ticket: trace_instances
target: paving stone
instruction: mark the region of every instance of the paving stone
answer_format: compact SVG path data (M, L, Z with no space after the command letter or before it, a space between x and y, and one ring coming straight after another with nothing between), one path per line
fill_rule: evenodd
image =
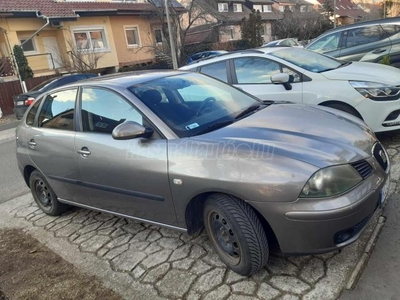
M114 227L119 228L123 226L128 224L128 221L124 218L117 218L117 222L115 223Z
M335 251L334 251L326 253L314 255L316 257L321 259L325 261L332 258L333 257L338 254L339 254L339 250Z
M56 231L71 223L71 221L70 220L66 220L66 221L55 224L55 225L48 228L46 228L50 231ZM47 226L46 224L45 229ZM52 223L48 224L49 225Z
M29 214L25 219L27 220L30 220L36 216L34 213Z
M175 250L172 254L169 260L169 261L173 262L171 261L179 260L185 258L189 255L191 246L190 244L186 244L184 245L178 249Z
M97 232L97 234L102 235L111 236L113 232L117 230L116 228L110 227L108 228L102 229L98 229ZM122 233L125 234L125 232Z
M169 270L170 268L170 264L168 263L164 263L153 269L148 272L143 279L142 282L147 283L155 283L161 279Z
M152 254L147 257L147 258L143 260L142 265L146 268L150 268L165 262L167 261L172 251L173 250L165 249L158 252Z
M89 217L88 219L83 222L84 227L85 226L90 225L96 223L98 223L102 224L103 223L98 221L92 217Z
M67 212L61 215L59 218L55 219L55 223L59 223L65 221L70 220L75 217L78 213L79 212L74 211L70 211L68 212Z
M226 269L216 268L204 274L200 277L197 280L193 287L194 290L200 293L204 293L209 291L213 289L222 283Z
M295 277L287 276L275 276L271 278L270 283L273 285L277 288L283 291L296 294L300 294L306 292L310 287L308 284Z
M108 251L109 253L109 249L105 248L101 248L97 253L97 256L100 257L104 257L107 253Z
M157 242L160 246L166 249L169 249L174 250L181 246L184 243L178 238L168 238L164 237L160 239Z
M96 232L91 232L87 233L78 237L75 239L73 241L74 244L82 244L80 243L84 242L90 238L96 235Z
M253 296L249 296L239 295L232 294L228 299L229 300L254 300L254 297Z
M140 232L141 231L145 230L145 226L144 228L140 223L133 222L131 222L121 227L123 230L130 234L134 235Z
M80 244L80 250L84 252L91 252L93 253L97 251L107 243L110 241L110 238L106 236L95 235L84 242Z
M106 229L112 227L114 227L114 225L118 220L118 218L114 217L114 218L104 222L99 228L99 230Z
M255 292L257 288L257 284L255 282L251 281L240 281L242 282L238 282L232 285L231 286L233 292L242 294L251 295Z
M160 231L159 231L163 237L172 237L179 238L182 233L178 231L168 229L164 228L160 228Z
M145 249L145 253L149 255L159 251L163 249L163 248L156 243L152 243Z
M226 267L224 263L222 262L217 254L218 253L213 252L209 252L208 255L203 258L204 261L209 264L216 267Z
M176 297L183 297L184 294L187 293L192 283L196 277L187 273L188 272L177 270L170 270L164 277L163 279L158 282L156 286L162 295L169 298Z
M119 256L112 260L111 263L112 267L117 271L128 272L132 271L143 259L147 257L147 255L141 251L140 252L136 251L132 251L130 250L123 253Z
M30 221L33 222L34 222L41 219L42 218L46 216L46 214L42 213L38 213L36 214L32 217L30 217ZM26 217L25 219L27 219Z
M150 243L145 241L135 241L135 243L130 243L129 248L130 250L135 251L142 251L148 247Z
M198 260L198 262L197 260L191 270L191 272L198 275L202 274L206 272L212 268L213 267L204 262L200 260Z
M127 244L126 244L119 247L114 248L110 250L110 249L103 248L98 251L100 251L104 249L106 251L108 251L104 257L108 260L111 260L115 258L123 253L129 249L129 245Z
M323 261L317 258L314 258L306 264L301 271L300 276L300 278L307 282L312 284L316 282L325 275L325 270Z
M386 148L387 154L388 152L389 157L392 157L398 153L396 149L392 148L388 148L387 150Z
M191 289L187 295L186 300L199 300L201 297L202 296L198 293L192 290Z
M41 218L33 222L35 223L32 223L36 226L41 227L43 227L50 223L55 221L58 218L56 217L46 215Z
M400 179L400 163L392 163L390 170L390 176L392 181L394 181L398 182Z
M288 294L284 295L280 297L277 299L275 300L300 300L300 297L293 295Z
M111 238L115 238L119 236L127 234L126 233L126 232L120 228L118 228L115 230L110 234Z
M50 223L46 225L45 225L44 229L48 230L52 230L50 229L52 228L57 224L54 222L52 222Z
M101 222L95 221L95 222L89 225L87 225L80 229L79 232L80 234L84 234L89 232L97 230L102 224Z
M101 213L94 216L94 218L95 220L103 222L108 221L114 218L114 215L106 213Z
M107 248L111 248L118 247L120 246L128 243L132 237L131 235L122 235L124 236L120 236L110 241L109 243L104 246Z
M303 266L306 262L312 259L312 256L308 255L300 255L298 256L292 256L287 258L287 260L295 265L299 268Z
M283 275L296 276L298 269L294 264L284 259L279 257L271 256L268 261L267 268L270 273L274 275Z
M134 269L130 274L134 279L138 279L147 271L139 265L134 268Z
M55 232L55 236L60 237L67 237L71 236L71 235L79 230L82 226L83 225L75 223L71 223L56 231Z
M195 238L194 236L189 235L185 233L183 233L180 237L180 238L183 242L187 243Z
M36 207L28 206L30 207L26 207L16 212L15 217L18 218L24 218L31 214L32 213L38 210L38 208Z
M193 245L190 253L190 257L194 259L197 259L202 257L206 255L207 253L201 246L194 244L196 245Z
M160 239L162 236L157 230L153 230L147 238L146 240L150 242L154 242Z
M70 236L69 236L68 240L71 242L75 241L76 239L80 237L80 235L79 234L75 232L76 233L74 233Z
M229 284L235 283L239 281L246 280L247 278L247 277L240 275L235 272L231 270L228 270L227 272L226 283Z
M195 260L190 258L186 258L181 260L173 262L173 267L174 269L189 270L192 266L194 264Z
M227 285L223 285L219 287L216 290L212 291L205 296L204 300L222 300L229 296L230 292L230 287Z
M150 235L151 231L150 229L146 229L138 233L133 237L132 242L137 241L145 241L149 235Z
M269 272L264 268L258 272L257 273L252 275L251 278L253 280L256 282L261 283L265 281L269 275Z
M261 284L257 293L257 296L262 300L270 300L275 298L281 294L281 292L280 291L275 289L266 283L261 283Z

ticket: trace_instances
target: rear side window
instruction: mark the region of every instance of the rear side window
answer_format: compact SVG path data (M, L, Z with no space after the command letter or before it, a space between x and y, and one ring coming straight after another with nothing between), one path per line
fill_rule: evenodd
M39 127L56 129L63 130L74 130L75 101L77 93L77 89L72 89L49 94L45 99L41 111L39 115L38 125Z
M228 82L227 76L227 72L226 61L222 61L217 63L211 64L201 67L200 72L202 73L210 76L223 81L226 82Z
M33 126L36 114L38 110L41 100L42 99L39 99L33 104L29 111L27 115L26 122L27 125L29 126Z
M385 36L382 31L380 27L377 25L372 25L374 26L369 26L351 29L347 31L346 47L348 48L371 43L376 42L384 38L385 38Z
M281 73L280 64L268 59L256 57L245 57L243 58L238 58L234 60L236 75L238 84L254 84L271 83L271 76L278 73Z

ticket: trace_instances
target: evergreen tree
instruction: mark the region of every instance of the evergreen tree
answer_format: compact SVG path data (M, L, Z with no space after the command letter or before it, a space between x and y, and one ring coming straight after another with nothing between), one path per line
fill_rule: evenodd
M29 67L28 62L24 54L22 47L18 45L15 45L13 49L14 54L18 67L21 78L24 81L29 78L32 78L34 74L33 73L32 69Z
M249 15L249 19L243 18L241 24L242 39L247 43L250 48L253 48L261 46L263 44L263 40L261 34L262 25L262 21L261 16L259 11L252 10L252 11Z

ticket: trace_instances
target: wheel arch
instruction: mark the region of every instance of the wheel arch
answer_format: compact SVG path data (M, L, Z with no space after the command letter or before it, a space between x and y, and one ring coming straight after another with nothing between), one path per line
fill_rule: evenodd
M267 237L270 242L277 242L276 236L272 228L269 223L261 213L249 203L239 197L232 194L215 191L210 191L199 194L195 196L191 199L186 207L185 214L185 219L187 228L187 232L191 235L199 231L204 227L203 216L204 204L206 199L212 194L223 194L237 198L245 202L254 210L262 225L266 233Z
M351 105L350 105L347 103L341 101L335 100L328 100L330 101L325 101L321 103L320 103L317 105L328 107L333 104L333 105L336 104L341 105L346 107L350 110L353 111L356 116L362 120L364 120L360 113Z
M28 165L24 167L24 169L23 176L26 183L29 188L30 188L30 182L29 184L30 178L30 174L31 176L32 172L36 170L36 168L30 165Z

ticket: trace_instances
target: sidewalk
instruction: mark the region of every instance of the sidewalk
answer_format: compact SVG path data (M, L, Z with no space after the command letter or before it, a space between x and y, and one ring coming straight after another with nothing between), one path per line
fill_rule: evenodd
M0 133L0 144L15 140L15 128L9 128L11 129L1 130Z

